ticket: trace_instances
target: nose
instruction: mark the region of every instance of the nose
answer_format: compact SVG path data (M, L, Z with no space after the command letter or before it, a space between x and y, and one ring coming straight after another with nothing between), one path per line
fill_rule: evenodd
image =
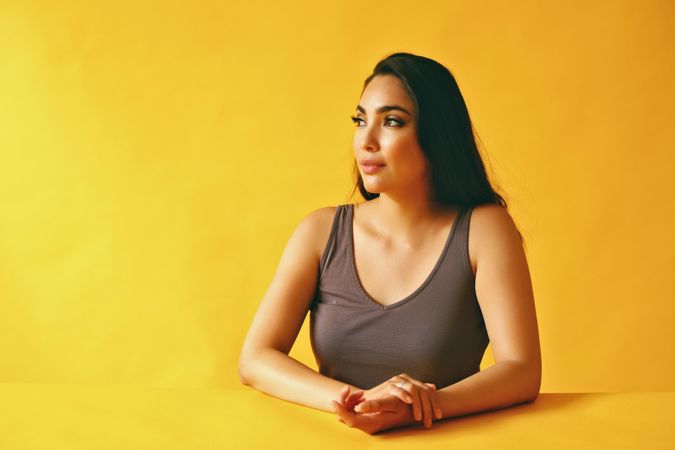
M379 149L378 138L377 140L376 129L372 129L368 127L363 128L359 137L360 141L360 146L361 150L368 151L375 151Z

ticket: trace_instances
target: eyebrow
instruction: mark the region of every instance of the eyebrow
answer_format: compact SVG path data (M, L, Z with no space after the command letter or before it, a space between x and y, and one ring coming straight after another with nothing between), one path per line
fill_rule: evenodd
M376 113L380 113L394 110L398 110L403 112L411 116L412 116L412 114L402 107L397 105L384 105L382 106L381 106L376 109ZM367 115L365 110L361 105L357 105L356 110L362 112L362 113Z

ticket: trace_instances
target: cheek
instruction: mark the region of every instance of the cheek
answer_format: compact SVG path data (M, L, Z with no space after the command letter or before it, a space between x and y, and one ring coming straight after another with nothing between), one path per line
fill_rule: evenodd
M422 151L417 142L414 138L398 141L395 146L392 147L392 156L400 169L417 174L426 170L426 160Z

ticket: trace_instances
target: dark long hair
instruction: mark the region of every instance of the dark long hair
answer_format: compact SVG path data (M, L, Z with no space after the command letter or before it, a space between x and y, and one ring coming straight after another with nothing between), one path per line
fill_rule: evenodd
M492 186L485 169L477 144L480 140L470 118L466 105L455 78L445 66L431 59L410 53L399 52L388 55L377 63L371 75L365 80L361 94L376 75L394 75L400 80L413 102L416 119L415 123L419 144L430 165L431 175L431 189L434 201L441 205L463 208L492 203L508 208L507 202ZM356 182L350 196L354 194L357 188L366 201L379 197L380 193L370 193L365 188L355 159L353 171ZM524 243L522 234L518 231L522 242Z

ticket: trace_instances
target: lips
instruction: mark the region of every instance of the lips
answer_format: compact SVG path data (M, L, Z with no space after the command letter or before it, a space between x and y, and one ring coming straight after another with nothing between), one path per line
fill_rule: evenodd
M363 166L384 166L385 164L379 161L375 160L363 160L359 163Z
M378 172L384 169L382 168L386 166L384 164L380 164L376 162L370 161L363 161L361 162L362 172L369 175L374 174Z

